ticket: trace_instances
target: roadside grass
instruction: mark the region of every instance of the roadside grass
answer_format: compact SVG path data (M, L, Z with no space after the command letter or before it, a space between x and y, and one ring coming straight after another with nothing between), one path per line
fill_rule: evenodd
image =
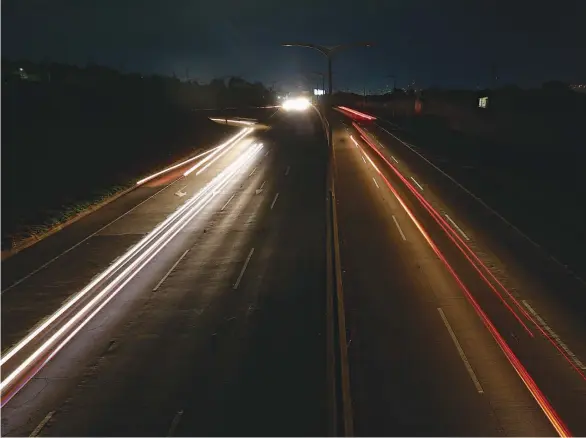
M9 250L17 247L25 241L32 238L39 238L49 232L56 227L64 224L88 210L101 204L132 187L135 183L135 179L125 184L117 184L105 189L100 189L89 194L83 199L64 204L59 209L54 209L40 210L35 216L40 220L36 223L25 223L19 224L18 228L12 232L6 234L3 238L3 246L2 250Z
M152 113L111 114L101 111L91 114L85 109L69 109L62 114L44 110L32 115L16 111L8 112L8 117L2 116L7 128L3 135L3 154L2 225L1 246L3 259L39 240L49 233L131 188L139 179L188 156L201 147L214 145L237 128L216 124L207 118L218 114L193 112L175 108L163 107Z
M6 195L3 200L2 247L3 258L29 245L31 241L40 240L48 233L81 215L96 208L133 187L140 178L191 155L203 145L212 145L234 130L211 123L202 125L196 131L185 136L162 154L155 149L146 150L137 162L127 161L114 165L105 172L93 170L84 174L79 174L72 178L73 184L63 184L63 180L67 177L66 168L56 170L61 180L57 183L46 174L30 177L34 180L27 189L18 182L18 172L6 172L5 178L9 178Z

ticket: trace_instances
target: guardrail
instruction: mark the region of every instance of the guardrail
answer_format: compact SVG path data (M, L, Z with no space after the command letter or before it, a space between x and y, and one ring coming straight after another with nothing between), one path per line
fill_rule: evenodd
M318 108L313 106L321 120L328 143L328 163L326 187L326 270L327 274L326 283L326 303L327 379L328 409L329 413L328 432L329 436L353 436L353 417L351 401L344 303L339 244L335 188L335 156L333 147L332 128L330 122Z

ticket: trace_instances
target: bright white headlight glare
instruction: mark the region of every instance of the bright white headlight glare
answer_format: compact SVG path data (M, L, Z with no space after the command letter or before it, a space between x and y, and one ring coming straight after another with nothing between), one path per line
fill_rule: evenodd
M308 109L310 105L310 101L306 98L301 97L287 100L283 103L283 109L290 111L304 111Z

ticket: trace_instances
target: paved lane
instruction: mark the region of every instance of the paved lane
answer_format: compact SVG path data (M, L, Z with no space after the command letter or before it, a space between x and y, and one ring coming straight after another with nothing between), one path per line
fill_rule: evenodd
M42 434L59 436L78 435L222 435L267 434L321 435L325 433L325 198L325 149L316 117L302 115L277 118L274 129L254 139L264 143L258 158L239 174L151 263L78 334L4 410L5 426L10 434L30 433L48 413L54 412L43 427ZM99 234L103 238L144 233L161 218L154 212L143 211Z
M539 384L572 431L580 431L579 406L583 405L583 382L566 361L560 359L555 348L532 327L533 338L527 333L421 203L375 151L384 147L374 142L373 148L360 139L357 147L348 135L360 138L355 130L338 129L337 139L337 184L346 303L351 337L350 360L357 434L462 435L553 435L555 431L541 409L465 297L459 279L502 335L503 341L509 345ZM412 188L419 193L428 190L415 175L415 182L406 174ZM434 252L418 226L423 229L439 251L439 255ZM555 382L545 380L545 369L557 377ZM397 165L395 156L388 155L387 160ZM405 209L393 191L402 199Z

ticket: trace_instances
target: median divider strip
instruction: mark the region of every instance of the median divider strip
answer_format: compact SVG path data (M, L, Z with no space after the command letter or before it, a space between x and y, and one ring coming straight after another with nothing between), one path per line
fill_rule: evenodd
M353 436L353 416L350 389L349 364L347 346L348 345L346 332L345 311L340 257L339 238L337 219L336 197L334 188L332 185L331 197L333 233L332 237L334 249L335 293L334 297L336 306L337 332L338 341L335 346L338 348L338 365L340 376L339 381L341 404L343 429L341 435L346 436Z
M318 108L314 107L321 120L328 143L329 154L326 184L326 272L326 300L327 372L327 388L329 415L328 432L330 436L353 436L353 415L351 398L345 315L339 243L339 236L334 178L335 174L335 157L332 136L332 127L329 121L322 114Z

